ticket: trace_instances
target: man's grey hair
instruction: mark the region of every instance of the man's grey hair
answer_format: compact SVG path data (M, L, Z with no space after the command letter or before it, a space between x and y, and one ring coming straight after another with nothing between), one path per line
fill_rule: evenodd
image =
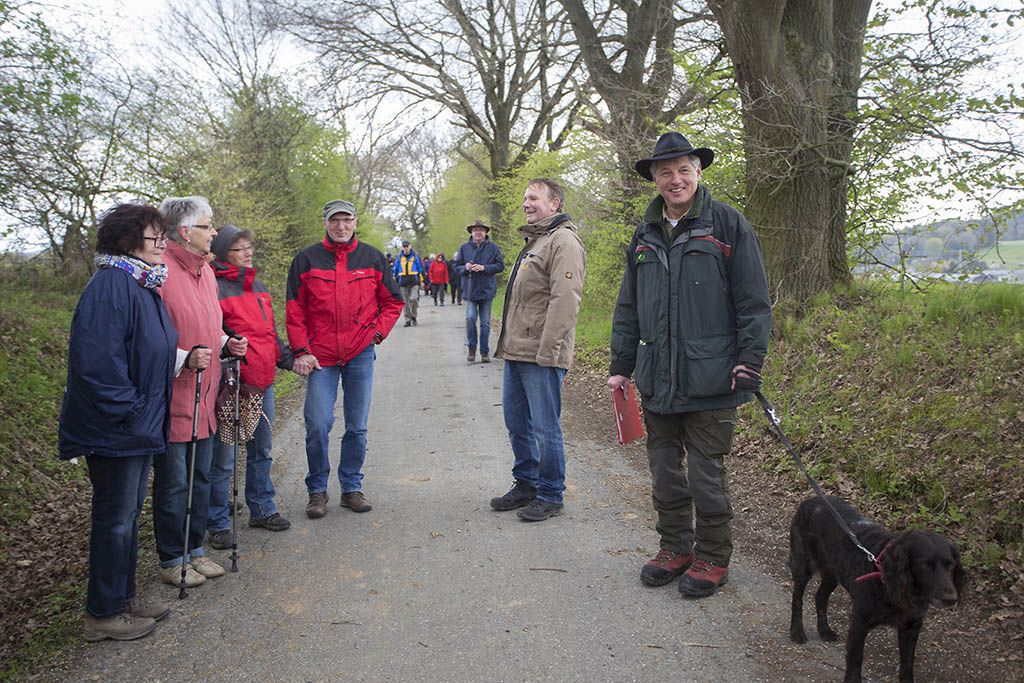
M189 196L185 197L168 197L161 202L159 209L166 220L169 228L167 236L177 242L184 242L183 238L177 228L181 226L195 225L204 220L212 218L212 209L207 199L201 196Z
M702 168L701 159L695 155L685 155L683 158L690 160L693 168L695 172L700 172ZM668 161L672 161L675 159L659 159L661 160L656 160L651 163L651 174L653 175L659 164Z

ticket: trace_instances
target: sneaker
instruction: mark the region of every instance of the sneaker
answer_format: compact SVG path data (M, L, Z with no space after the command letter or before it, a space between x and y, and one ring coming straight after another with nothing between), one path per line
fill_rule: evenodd
M258 527L274 531L282 531L290 528L290 522L279 513L276 512L267 516L254 518L250 517L248 524L251 527Z
M160 569L160 578L163 583L173 586L179 586L181 578L181 564L176 564L170 567ZM190 564L186 564L185 583L186 587L192 587L200 585L206 581L206 577L196 572Z
M307 517L311 519L322 518L326 513L326 507L329 497L325 490L320 492L314 492L309 494L309 499L306 508Z
M372 507L361 491L354 491L356 492L342 493L340 505L351 509L355 512L360 513L371 511Z
M516 480L512 487L507 493L500 497L492 498L489 505L496 511L508 511L526 506L536 498L536 490L533 486L526 482Z
M470 350L467 355L467 362L473 363L476 359L476 354L475 350Z
M527 506L517 512L517 516L522 520L528 522L539 522L561 514L563 510L563 504L559 503L551 503L535 497Z
M233 544L233 535L230 529L226 529L222 530L209 532L209 540L210 544L213 548L222 550L231 548Z
M679 592L688 597L697 598L712 596L719 588L727 583L728 575L728 567L717 566L705 560L697 559L680 578L678 586Z
M490 358L488 353L482 352L481 353L481 363L488 363L490 362Z
M155 618L135 616L126 611L109 617L99 618L86 614L83 632L86 641L95 642L106 639L123 640L134 640L145 636L152 632L157 626Z
M127 613L139 618L150 618L157 622L168 616L171 612L171 608L170 604L162 601L155 600L147 601L137 596L127 604ZM179 569L179 578L180 576L180 567Z
M642 567L640 577L642 583L648 586L655 587L666 585L681 574L693 564L695 557L693 553L681 554L662 548L655 557L647 561Z
M216 578L224 575L226 571L223 567L204 555L205 556L193 557L190 559L190 563L196 572L207 578Z

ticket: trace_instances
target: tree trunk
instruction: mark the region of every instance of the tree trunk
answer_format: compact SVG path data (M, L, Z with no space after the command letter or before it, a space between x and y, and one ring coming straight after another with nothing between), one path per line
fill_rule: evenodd
M802 301L850 280L846 251L846 204L854 128L851 116L855 111L865 28L871 1L867 0L714 0L709 3L723 30L742 98L745 134L747 207L745 212L762 239L769 282L779 298Z

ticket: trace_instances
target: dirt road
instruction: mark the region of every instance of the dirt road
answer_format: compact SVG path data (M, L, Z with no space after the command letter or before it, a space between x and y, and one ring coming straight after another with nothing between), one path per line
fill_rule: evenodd
M155 633L139 642L84 645L69 666L52 675L63 680L146 681L780 681L839 680L842 676L842 647L814 642L792 651L779 624L789 607L787 590L740 554L734 558L730 584L713 598L688 602L671 586L652 590L641 586L637 575L642 561L658 547L653 528L633 506L623 504L618 482L636 475L604 435L569 435L567 450L566 514L539 524L521 523L513 513L493 513L487 501L510 486L511 457L500 406L501 363L467 365L462 344L464 308L425 305L416 328L397 327L378 353L364 488L375 509L364 515L339 507L338 482L332 479L328 515L316 521L304 517L304 432L301 411L277 427L275 477L279 504L294 526L281 534L242 527L240 571L193 589ZM172 600L175 589L150 582L142 591ZM333 464L342 430L340 415L332 436Z

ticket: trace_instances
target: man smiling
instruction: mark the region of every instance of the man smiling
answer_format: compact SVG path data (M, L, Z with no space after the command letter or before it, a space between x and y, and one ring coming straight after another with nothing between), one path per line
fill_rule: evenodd
M308 378L304 409L308 473L305 481L310 497L305 511L310 519L325 516L330 465L328 447L339 383L343 391L345 430L341 443L338 475L341 486L341 505L360 513L372 509L362 492L362 481L376 344L381 343L394 326L404 306L401 295L384 255L372 246L359 242L356 236L357 218L353 203L335 199L326 204L323 211L325 239L300 251L291 263L287 283L286 324L290 347L295 357L293 371Z

